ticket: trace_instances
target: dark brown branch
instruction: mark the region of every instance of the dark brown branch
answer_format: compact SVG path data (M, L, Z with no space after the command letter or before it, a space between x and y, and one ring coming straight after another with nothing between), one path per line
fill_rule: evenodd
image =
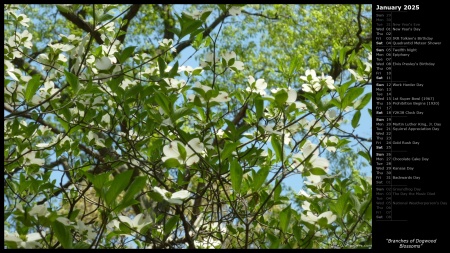
M61 15L65 17L65 18L73 23L78 27L87 32L91 34L98 44L103 44L104 42L101 38L101 34L97 31L95 31L95 28L90 24L83 20L83 19L72 12L63 12L59 11Z
M160 17L162 17L164 25L164 31L163 38L168 39L174 39L174 33L169 30L173 28L174 28L175 21L170 11L171 11L170 5L166 4L162 4L162 8L160 5L154 5L154 6L160 13Z
M39 75L41 80L44 80L45 78L43 75L32 66L28 63L22 58L16 58L12 60L12 63L17 67L23 70L29 74L30 76Z
M121 26L120 30L124 32L124 33L120 35L117 39L122 43L124 42L127 30L131 21L137 14L142 4L133 4L123 19L128 21L123 25Z

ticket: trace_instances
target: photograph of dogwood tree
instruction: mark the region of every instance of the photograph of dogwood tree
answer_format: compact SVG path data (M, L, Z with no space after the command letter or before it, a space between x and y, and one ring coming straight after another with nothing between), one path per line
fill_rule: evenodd
M372 248L371 131L366 137L357 133L364 117L371 121L372 31L371 5L254 5L250 5L90 4L32 5L4 5L4 248L85 249L160 248L165 249L190 248Z

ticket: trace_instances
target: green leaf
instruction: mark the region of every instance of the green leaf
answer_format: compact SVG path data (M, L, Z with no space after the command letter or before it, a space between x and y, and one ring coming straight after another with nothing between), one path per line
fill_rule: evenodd
M222 161L223 161L229 157L232 153L232 152L236 150L236 147L241 143L237 142L226 142L223 151L221 153L220 157Z
M347 50L345 47L341 49L339 53L339 62L342 66L344 64L346 51Z
M138 176L140 177L136 177L127 190L123 198L123 201L127 201L131 199L134 199L135 195L139 192L145 187L147 178L146 176Z
M241 188L241 185L243 177L243 171L241 166L237 160L235 159L234 158L230 164L230 171L232 187L235 192L239 193Z
M181 32L180 29L174 27L167 30L171 32L173 33L179 37Z
M366 152L362 151L359 151L358 154L365 158L369 163L371 163L371 159L370 155Z
M180 158L184 161L186 160L187 156L186 150L184 146L185 145L180 144L182 143L177 143L178 152L180 153Z
M295 239L299 242L303 241L302 240L302 232L301 234L302 229L301 226L300 226L297 224L293 226L293 232Z
M77 92L79 88L79 81L77 77L73 74L67 71L64 71L67 81L71 87L74 92Z
M199 33L195 38L192 44L192 46L195 47L193 48L197 50L199 49L201 44L203 40L203 33Z
M109 180L109 175L111 174L110 172L106 173L98 174L99 175L94 175L88 172L84 173L89 180L89 181L93 183L95 189L96 188L97 190L101 190L104 186L107 180Z
M218 5L219 7L222 11L222 12L226 12L227 11L226 4L220 4Z
M372 201L367 200L367 201L364 202L362 206L365 208L361 209L364 211L365 209L364 218L367 220L372 220L372 209L371 204L372 206ZM367 207L366 209L366 205L368 205Z
M276 93L274 95L275 100L277 105L280 107L282 107L287 100L288 98L288 92L287 94L286 90L282 89L283 90L280 90Z
M361 113L358 109L354 115L351 122L352 127L355 128L357 127L361 116Z
M252 189L255 191L259 191L261 186L262 186L266 179L269 173L270 169L270 167L268 166L262 166L258 171L254 177L253 180Z
M360 105L357 105L359 106L354 109L360 110L364 108L370 101L372 97L372 93L371 92L366 94L365 94L361 101Z
M110 20L115 17L110 14L106 13L100 17L99 18L97 21L99 23L100 23L107 20Z
M25 100L27 101L31 101L34 95L40 86L41 84L39 75L34 75L29 81L26 88L25 95Z
M175 158L171 158L167 159L164 163L164 166L167 168L175 168L179 166L180 166L179 160Z
M90 247L90 245L84 242L80 242L76 243L73 247L75 249L89 249Z
M350 102L352 102L356 99L364 92L364 88L362 87L353 87L355 88L351 88L348 92L346 96L348 96Z
M358 214L360 211L361 206L360 202L356 196L352 194L349 195L349 196L354 208L357 212Z
M286 232L291 219L291 210L290 205L281 211L279 216L280 222L279 226L282 231L285 232Z
M151 192L148 192L149 197L154 200L158 202L162 202L164 201L164 197L159 194L159 193L153 191L149 191Z
M255 97L254 103L255 101L256 114L256 118L259 119L262 117L263 117L264 104L264 100L259 97L257 97L256 99Z
M368 112L370 116L371 118L372 116L372 109L368 108Z
M161 78L165 77L165 70L167 67L165 62L162 57L159 57L157 58L159 70L160 76Z
M335 205L335 210L338 216L340 217L344 217L345 215L345 211L348 205L349 192L346 193L340 196L338 200Z
M130 225L128 223L120 222L119 224L119 228L121 232L121 234L131 234L131 232Z
M155 91L155 100L160 107L161 105L161 107L166 114L169 115L171 114L170 104L169 101L166 96L159 91Z
M230 138L234 140L237 138L235 138L236 134L236 128L234 123L229 120L225 119L225 120L227 124L227 128L229 131L231 135L229 135Z
M280 243L280 239L279 237L274 235L270 232L267 233L267 238L268 238L271 244L270 244L269 248L272 249L277 249L279 247Z
M67 13L71 12L71 10L65 6L60 4L57 4L56 6L59 11L63 13Z
M309 170L310 173L314 175L327 175L327 173L321 168L313 168Z
M178 215L174 215L176 216L172 216L165 224L164 229L164 235L166 236L172 232L175 228L176 225L179 220L179 216Z
M276 184L278 184L277 187L275 188L274 193L274 199L276 202L279 198L282 190L281 184L279 184L278 183L278 180L277 179L275 184Z
M321 218L317 221L317 224L321 227L326 227L328 222L327 219L328 218L323 217Z
M126 201L121 201L120 204L117 205L114 209L115 212L119 212L128 207L132 207L130 206L141 203L135 199L130 199Z
M293 59L290 64L289 69L289 76L292 76L293 72L298 68L299 59L298 55L295 55Z
M69 109L70 108L64 107L59 110L62 114L66 120L66 121L70 122L72 118L71 113Z
M202 21L196 20L194 20L186 15L182 14L183 18L180 22L181 27L181 31L179 35L179 39L181 39L187 35L190 34L193 36L197 35L200 31L201 33L201 29L197 30L202 24Z
M176 109L174 113L173 114L173 119L172 117L173 122L174 122L180 118L188 115L194 112L193 111L193 110L187 107L181 107L183 108Z
M75 221L77 217L81 210L79 209L74 209L70 214L69 220L74 221Z
M115 176L114 180L113 180L111 185L107 192L105 197L106 203L107 205L111 205L113 202L126 187L130 184L130 180L133 173L133 170L128 170L124 172Z
M339 96L341 99L341 100L343 99L346 92L348 88L354 81L355 80L351 80L346 82L340 86L338 86L337 85L336 90L338 90Z
M279 138L276 134L272 134L271 137L271 143L276 155L276 156L279 161L282 161L283 149L281 144L281 140Z
M118 62L121 64L123 64L133 53L136 47L137 46L132 46L124 49L120 55L117 54L116 57L118 58Z
M52 227L55 235L58 239L59 243L60 242L64 249L68 249L73 248L72 240L72 236L68 228L63 224L58 221L54 220L56 221L52 222Z
M179 75L178 72L178 68L179 64L178 61L177 61L168 73L168 77L172 78L178 75Z

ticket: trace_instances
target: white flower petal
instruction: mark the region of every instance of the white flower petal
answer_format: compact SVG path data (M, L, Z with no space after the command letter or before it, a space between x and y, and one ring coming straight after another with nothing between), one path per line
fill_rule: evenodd
M63 224L67 226L69 226L74 223L72 222L67 218L63 217L58 217L56 220Z
M105 70L110 69L112 65L111 60L107 57L105 56L101 58L96 60L95 65L97 69L101 70Z
M189 191L185 190L181 190L181 191L176 192L172 194L171 199L183 199L181 200L187 199L190 195Z
M294 103L296 101L297 97L297 91L292 89L288 90L288 98L286 102L289 103Z
M160 195L166 200L168 200L168 197L165 195L169 192L167 190L157 187L153 187L153 190Z
M41 235L38 233L30 233L32 234L27 234L26 237L28 242L35 241L42 239ZM43 233L43 236L45 236L45 232L41 232Z
M184 202L183 201L179 199L169 199L166 201L172 204L179 205L180 205Z
M237 6L232 6L229 10L229 14L235 16L239 15L240 13L241 15L241 7Z
M181 144L182 146L182 143L178 141L172 141L170 144L166 145L163 147L163 151L165 155L166 156L170 158L178 158L180 155L178 148L178 144Z
M204 145L200 140L199 138L195 138L191 139L188 143L188 146L192 147L195 152L200 153L204 150L205 146Z
M337 217L330 211L328 211L323 213L318 216L319 219L323 217L327 218L328 224L330 224L335 221Z

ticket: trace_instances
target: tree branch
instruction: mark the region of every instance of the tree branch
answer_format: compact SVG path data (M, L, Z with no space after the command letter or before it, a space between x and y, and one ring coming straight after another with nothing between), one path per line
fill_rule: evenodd
M16 58L11 61L16 67L17 67L23 70L29 74L30 76L39 75L41 80L45 80L45 77L38 71L32 66L28 63L22 58Z
M119 42L120 41L123 45L123 41L124 42L127 30L131 21L137 14L142 4L133 4L123 19L128 21L125 24L120 27L120 30L124 32L124 33L117 38Z
M250 15L263 17L265 18L275 20L279 20L278 14L274 14L276 15L274 17L270 17L265 15L261 13L251 13L244 10L243 10L240 12Z
M82 18L71 12L63 12L59 11L61 15L65 17L65 18L73 23L78 27L87 32L91 34L98 44L103 44L104 42L101 38L101 34L97 31L95 31L95 28L90 24L83 20Z

